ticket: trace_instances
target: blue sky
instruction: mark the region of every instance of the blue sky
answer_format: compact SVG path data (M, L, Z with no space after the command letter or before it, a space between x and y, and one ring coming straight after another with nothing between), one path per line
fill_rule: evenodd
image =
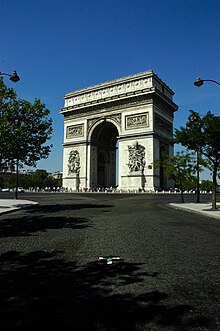
M207 83L199 88L194 87L193 82L198 75L204 79L212 79L220 81L220 0L214 0L34 0L0 0L1 15L0 26L1 35L0 71L10 73L15 69L21 77L21 81L15 85L5 77L5 83L15 88L20 98L33 101L35 97L39 97L51 111L54 131L52 140L53 148L49 159L38 162L38 167L51 171L62 171L63 116L59 114L59 109L63 107L63 98L66 93L74 90L117 78L151 69L175 91L174 101L179 107L179 111L175 115L174 127L178 128L186 123L189 108L204 114L210 109L215 115L220 115L220 87L212 83Z

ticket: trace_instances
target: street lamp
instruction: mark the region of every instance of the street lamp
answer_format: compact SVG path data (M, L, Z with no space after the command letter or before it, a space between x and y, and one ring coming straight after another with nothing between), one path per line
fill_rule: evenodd
M4 73L0 72L0 76L9 76L9 79L13 82L15 83L19 81L20 79L20 77L18 76L16 71L12 71L14 72L11 74ZM18 184L18 165L17 163L16 176L16 193L15 195L16 199L18 198L17 194L18 190L17 192Z
M220 83L214 80L207 79L203 80L202 79L198 77L195 81L194 84L196 87L199 87L203 85L205 81L207 81L215 83L219 85L220 85Z
M197 185L196 184L197 188L196 191L197 195L197 203L200 203L200 167L199 169L200 163L200 155L199 151L196 151L196 169ZM190 116L190 120L192 124L198 123L198 118L195 116Z
M16 71L12 71L14 72L11 74L4 73L0 72L0 76L4 76L3 75L11 77L9 79L13 82L15 83L19 81L20 79L20 77L18 76Z

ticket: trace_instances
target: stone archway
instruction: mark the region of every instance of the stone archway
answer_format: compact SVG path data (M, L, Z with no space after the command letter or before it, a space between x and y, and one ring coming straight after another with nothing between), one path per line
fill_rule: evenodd
M92 179L91 186L93 188L108 188L116 186L116 151L117 149L116 144L118 135L118 131L115 125L110 122L105 120L99 124L92 130L90 142L91 142L91 165L90 178Z
M165 146L168 155L173 155L173 121L174 113L179 108L173 101L173 92L152 70L118 79L68 93L65 97L65 104L61 112L64 116L63 187L74 190L85 188L111 187L116 185L116 140L118 148L118 188L122 190L154 190L160 188L172 187L173 182L166 178L162 170L147 167L161 158L161 146ZM73 160L72 155L78 156Z

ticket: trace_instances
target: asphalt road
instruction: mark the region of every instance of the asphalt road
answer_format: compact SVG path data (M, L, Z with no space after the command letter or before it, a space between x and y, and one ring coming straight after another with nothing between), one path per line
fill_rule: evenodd
M22 198L40 202L38 206L0 216L0 263L1 309L0 330L83 330L87 331L100 330L130 331L135 330L220 330L219 314L220 308L219 264L220 258L219 242L220 224L218 220L171 208L167 203L179 201L180 195L163 195L93 194L23 194ZM105 260L98 259L104 256L121 257L108 265ZM189 201L195 201L195 196L188 196ZM210 196L203 196L202 199L210 199Z

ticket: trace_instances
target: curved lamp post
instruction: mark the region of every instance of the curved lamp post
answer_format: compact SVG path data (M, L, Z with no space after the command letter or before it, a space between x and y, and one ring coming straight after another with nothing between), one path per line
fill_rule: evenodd
M0 72L0 76L4 76L2 75L7 76L11 77L9 79L13 82L15 83L19 81L20 79L20 77L18 76L16 71L12 71L14 72L11 74L4 73Z
M0 76L9 76L9 79L13 82L15 83L19 81L20 79L20 77L18 76L16 71L12 71L14 72L11 74L4 73L0 72ZM18 199L18 164L17 162L16 173L16 189L15 198Z
M200 87L201 86L205 83L203 82L209 81L207 82L212 82L216 84L220 85L220 83L214 80L208 79L206 79L204 80L198 77L195 81L194 84L196 87Z
M209 79L204 79L204 80L198 77L195 81L194 84L197 87L199 87L203 85L205 81L216 83L214 84L220 85L220 83L217 81ZM216 210L216 188L215 186L214 193L214 194L212 198L212 206L213 204L213 198L215 202L215 207L211 207L214 209L215 208ZM199 156L197 151L197 153L197 181L200 179L198 179L199 173L199 167L198 169L199 161ZM199 202L199 198L197 195L197 202ZM199 188L199 183L197 184L198 186Z

